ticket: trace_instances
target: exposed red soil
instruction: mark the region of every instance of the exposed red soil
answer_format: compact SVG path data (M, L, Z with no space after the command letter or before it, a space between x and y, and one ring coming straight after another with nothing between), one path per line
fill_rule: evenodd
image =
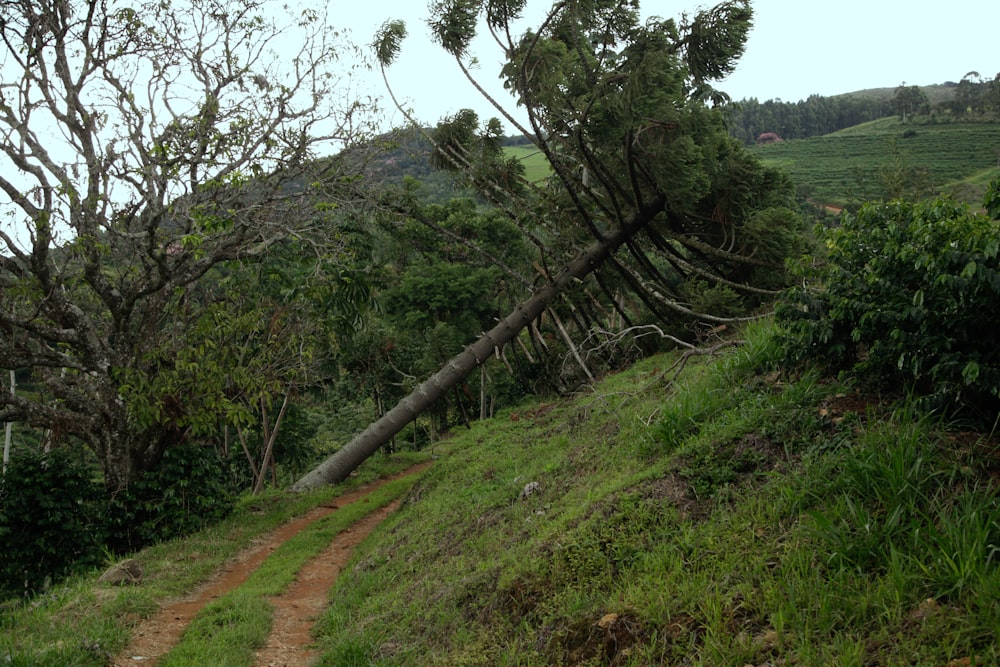
M158 613L142 622L134 631L132 644L112 662L115 667L151 666L178 642L185 628L204 605L240 586L275 549L313 522L330 514L345 505L361 501L386 482L424 470L430 463L424 463L336 498L330 504L319 506L261 538L189 595L165 605ZM394 503L369 515L335 537L327 548L302 568L293 583L283 595L269 600L276 607L272 632L265 647L258 652L257 665L281 667L307 664L316 655L310 648L312 623L326 605L328 591L351 556L353 549L383 520L399 506Z
M839 216L843 212L843 208L835 205L822 203L809 199L808 202L814 206L828 213Z
M311 629L315 620L327 605L329 590L351 558L353 549L361 543L373 529L399 506L399 500L372 513L335 538L327 548L300 570L294 582L283 595L269 600L275 608L271 633L265 646L257 652L255 666L260 667L290 667L309 664L318 654L312 647Z

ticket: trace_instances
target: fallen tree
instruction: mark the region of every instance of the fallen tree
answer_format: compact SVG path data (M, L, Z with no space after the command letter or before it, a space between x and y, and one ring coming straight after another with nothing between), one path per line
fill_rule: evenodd
M292 491L302 491L343 480L364 461L408 424L516 337L529 323L538 318L553 301L575 280L582 279L600 265L638 230L647 224L662 211L663 199L653 201L627 225L594 245L569 265L551 282L545 285L519 306L496 326L448 362L443 368L421 384L393 408L292 486Z
M541 183L525 182L519 163L504 156L499 120L493 119L477 129L477 115L466 110L441 123L430 138L434 145L433 163L457 173L487 201L506 212L539 251L537 284L514 310L400 402L291 487L299 491L342 480L400 430L500 350L585 276L606 272L631 291L647 311L660 320L700 318L686 297L703 285L722 293L744 292L759 300L781 283L783 259L801 239L787 178L762 166L729 137L717 105L728 98L709 84L731 72L742 50L752 15L747 1L725 2L679 25L673 20L652 19L641 25L637 8L620 2L554 3L538 29L516 37L513 25L526 4L523 0L479 2L451 0L437 3L429 23L437 40L471 79L469 46L481 19L505 52L504 78L528 116L526 127L487 95L499 113L544 154L554 175ZM375 42L378 59L385 68L396 56L407 31L401 22L388 22Z

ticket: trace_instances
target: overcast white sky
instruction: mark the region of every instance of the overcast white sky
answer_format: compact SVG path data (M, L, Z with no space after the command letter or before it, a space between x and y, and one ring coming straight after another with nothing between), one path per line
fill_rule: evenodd
M798 101L812 94L833 95L867 88L933 84L959 80L972 69L991 79L1000 71L1000 43L996 37L1000 20L1000 0L955 0L933 3L916 0L754 0L755 25L739 68L719 86L737 100L750 97ZM462 76L455 63L433 44L426 25L428 0L328 0L326 4L333 27L347 29L354 44L369 45L378 27L387 19L405 19L410 33L398 62L389 71L390 83L421 122L431 124L463 108L473 108L484 119L497 115ZM480 58L479 80L509 108L515 107L498 82L501 53L486 35L472 49ZM695 0L643 0L642 14L675 17L712 3ZM519 26L519 33L536 22L552 4L551 0L528 0L528 16L536 19ZM323 0L264 0L278 14L301 2L322 6ZM385 97L385 89L380 76L374 75L364 84L369 94ZM386 126L403 125L401 115L389 115Z
M719 86L737 100L750 97L798 101L812 94L833 95L868 88L934 84L959 80L972 69L991 79L1000 71L1000 45L996 32L1000 22L1000 3L995 0L952 0L942 3L893 0L754 0L755 24L739 69ZM462 108L474 108L483 116L493 116L451 61L431 42L425 20L428 14L426 0L335 0L329 5L333 24L348 28L355 43L368 44L381 23L389 18L406 20L409 33L399 61L389 71L390 82L423 122L431 123ZM503 94L497 80L499 54L492 42L484 38L475 52L481 57L480 82ZM713 3L690 1L646 0L641 3L642 14L675 17ZM552 6L549 0L530 0L528 6L538 12ZM374 92L381 94L383 88L379 77Z

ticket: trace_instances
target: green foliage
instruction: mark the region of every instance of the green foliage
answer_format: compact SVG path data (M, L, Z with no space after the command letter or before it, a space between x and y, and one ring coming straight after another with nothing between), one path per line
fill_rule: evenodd
M699 12L688 27L688 35L685 53L685 61L697 86L707 81L721 80L735 69L737 61L743 52L747 35L751 29L753 12L750 3L746 0L738 0L720 3L714 7ZM723 96L720 100L728 101L728 97Z
M78 452L67 449L57 449L47 453L36 450L21 451L11 458L7 471L0 479L0 541L4 546L0 566L0 597L30 594L41 591L50 583L76 570L98 563L101 557L102 517L99 500L103 488L95 478L95 471L84 463Z
M1000 179L995 179L988 185L987 190L984 196L984 206L989 214L992 218L1000 220Z
M113 550L122 552L134 550L166 539L191 533L224 518L233 507L234 497L229 475L214 448L193 444L174 446L166 451L158 468L111 497L108 503L106 518L107 544Z
M926 421L904 411L864 433L857 443L842 452L841 473L828 483L821 484L809 491L821 509L807 512L813 523L808 529L825 556L826 564L835 570L846 569L865 574L885 575L895 594L913 594L912 587L919 581L918 596L946 600L962 599L977 608L989 610L1000 585L996 575L995 562L1000 541L1000 494L977 481L971 470L956 467L943 459L941 447L928 436L932 431Z
M470 187L477 186L482 187L497 180L513 193L520 191L520 180L526 171L522 162L504 151L503 143L502 126L496 117L485 122L480 126L478 115L468 109L464 109L440 122L434 131L434 149L430 156L430 164L436 168L452 172L460 185Z
M441 0L431 6L433 17L430 22L431 28L439 44L450 54L457 57L464 56L470 43L476 34L475 30L480 3L476 0Z
M737 292L725 284L711 284L704 280L698 279L690 279L684 284L682 293L690 305L691 309L698 313L706 313L719 317L729 317L738 315L744 312L743 301Z
M400 50L402 40L406 37L407 33L405 25L402 21L388 21L382 25L374 43L378 62L384 67L388 67L396 58Z
M495 324L497 318L521 296L518 274L530 272L529 253L524 235L502 212L487 208L473 199L453 197L442 204L417 205L414 217L394 225L367 250L379 266L377 299L380 307L367 312L364 325L350 336L338 337L336 362L340 372L327 390L329 401L337 405L335 442L347 434L361 430L409 392L419 380L439 369L441 364ZM491 363L486 375L486 405L504 405L523 396L528 377L537 370ZM481 395L482 374L474 375L453 394L436 404L437 430L446 430L449 412L457 419L480 413L480 407L470 407ZM416 434L404 440L416 443L422 438ZM464 399L465 411L457 404Z
M901 85L895 91L892 102L901 120L905 121L910 117L919 113L927 107L929 103L928 97L919 86L905 86Z
M310 419L313 412L295 403L290 403L280 426L280 433L275 444L275 458L283 469L292 471L295 475L305 471L316 460L316 447L314 441L318 429L316 423Z
M842 226L824 233L830 261L814 276L822 285L818 288L793 289L778 313L787 328L786 345L791 359L812 359L831 368L853 368L871 383L894 388L911 387L925 397L927 407L962 411L969 415L991 419L1000 398L1000 334L994 324L1000 314L1000 229L997 222L948 199L915 204L899 201L867 205L856 215L845 216Z
M432 265L415 266L402 277L399 284L385 294L384 307L391 317L403 330L414 332L428 331L436 325L446 323L460 335L467 338L478 334L491 317L496 317L497 309L492 295L500 276L495 269L476 269L460 264L437 263Z

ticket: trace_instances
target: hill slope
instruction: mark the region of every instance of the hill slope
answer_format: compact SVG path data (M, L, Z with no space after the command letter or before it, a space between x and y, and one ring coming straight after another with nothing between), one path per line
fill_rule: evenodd
M753 152L767 164L781 168L815 201L842 206L866 197L881 197L879 179L880 169L918 169L927 195L948 192L970 202L980 203L987 180L1000 174L1000 123L958 123L924 124L903 123L895 118L884 118L823 136L752 147Z
M973 434L948 434L904 409L891 414L845 387L808 376L789 378L767 371L771 342L765 326L718 359L656 357L610 378L574 400L530 406L456 436L399 511L368 544L331 594L332 606L317 623L324 664L557 665L944 664L979 655L990 665L1000 660L993 637L1000 624L1000 576L993 560L1000 545L1000 505L990 475L998 469L995 451ZM668 380L686 363L684 375L676 385Z
M980 434L946 431L906 407L859 394L846 385L806 374L790 376L773 370L776 347L770 325L759 322L711 355L667 354L649 358L569 399L527 405L466 429L430 450L437 461L406 495L403 504L360 548L330 593L331 604L316 624L318 664L335 665L949 665L998 664L1000 515L1000 443ZM0 607L0 658L16 665L106 665L127 643L139 620L210 574L223 559L289 515L332 500L334 489L304 497L273 495L248 500L232 518L208 531L136 554L145 571L143 583L118 589L96 584L96 574L67 582L29 605ZM270 622L272 589L296 576L291 564L322 548L318 537L334 532L324 525L293 549L279 548L240 590L215 602L185 636L184 645L214 651L212 661L170 663L248 665ZM355 484L379 466L407 467L409 463L380 456L367 462Z

